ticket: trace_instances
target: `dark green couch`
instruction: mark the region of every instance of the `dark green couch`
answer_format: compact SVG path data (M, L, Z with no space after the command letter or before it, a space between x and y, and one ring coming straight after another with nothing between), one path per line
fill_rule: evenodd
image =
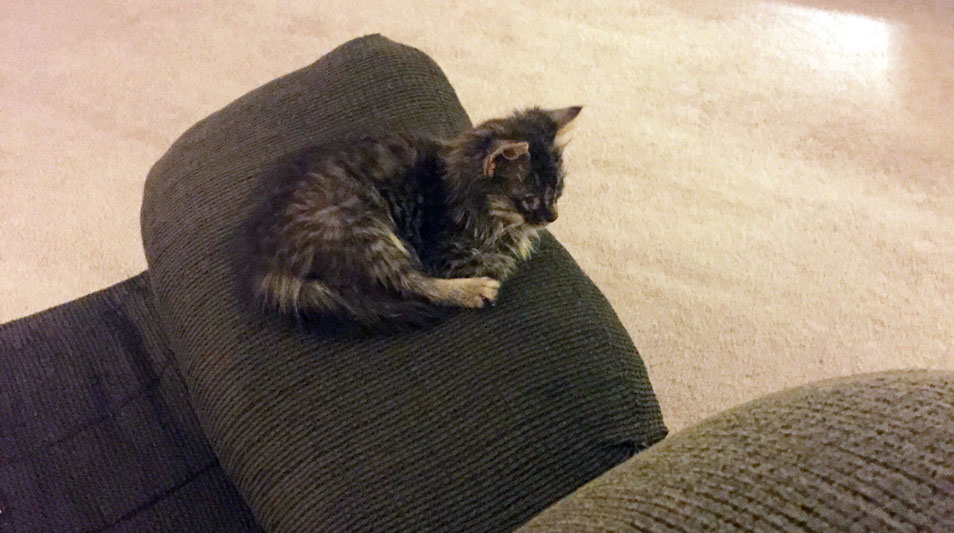
M542 531L751 529L756 530L938 525L951 520L952 377L945 374L890 374L815 386L741 408L660 443L666 431L642 362L609 304L552 236L545 236L538 252L503 289L495 309L460 312L427 331L367 338L295 328L250 309L238 287L243 222L264 189L260 172L282 154L368 126L446 134L470 124L445 76L427 55L376 35L349 42L312 65L269 83L206 118L184 134L150 172L146 183L141 224L149 271L85 298L0 326L0 531L425 531L508 531L520 526Z
M297 328L252 309L240 289L242 224L261 195L260 173L281 155L367 126L446 134L471 124L441 70L425 54L376 35L347 43L314 64L258 88L189 129L154 166L146 181L141 225L149 272L88 297L1 327L3 372L0 376L3 466L0 474L0 531L43 531L96 529L226 531L266 528L288 531L502 530L514 528L587 481L661 439L666 432L641 359L605 299L552 236L546 235L538 252L503 289L494 309L458 313L426 331L367 338Z

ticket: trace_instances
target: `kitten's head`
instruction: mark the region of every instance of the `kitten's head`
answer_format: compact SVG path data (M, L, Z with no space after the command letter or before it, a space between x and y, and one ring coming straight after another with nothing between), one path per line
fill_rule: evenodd
M471 167L471 172L485 197L491 215L507 225L527 225L541 227L557 219L557 202L563 190L562 148L557 138L578 114L582 107L575 107L547 110L535 108L517 112L505 118L490 120L475 127L464 136L465 141L456 150Z

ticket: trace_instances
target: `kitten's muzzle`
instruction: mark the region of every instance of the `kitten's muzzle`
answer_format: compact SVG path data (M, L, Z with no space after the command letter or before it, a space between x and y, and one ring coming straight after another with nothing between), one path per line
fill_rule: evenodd
M534 197L521 199L519 207L525 219L531 224L536 225L541 225L550 223L556 220L558 216L557 209L555 204L547 205L538 198Z
M552 223L557 219L558 215L555 205L551 207L545 210L544 211L541 216L543 221L546 223Z

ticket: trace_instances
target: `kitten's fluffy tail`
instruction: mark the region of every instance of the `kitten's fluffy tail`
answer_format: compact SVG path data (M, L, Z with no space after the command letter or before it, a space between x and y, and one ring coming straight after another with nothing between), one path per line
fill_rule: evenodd
M385 293L361 294L354 292L345 295L316 280L304 280L292 275L277 273L268 273L258 277L253 288L259 301L263 306L295 319L328 317L349 319L366 328L385 331L413 327L423 327L433 322L447 310L422 300L400 299Z

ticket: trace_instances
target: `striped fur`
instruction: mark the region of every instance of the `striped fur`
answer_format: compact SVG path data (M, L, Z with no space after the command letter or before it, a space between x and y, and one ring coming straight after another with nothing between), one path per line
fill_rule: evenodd
M252 272L252 292L263 307L297 319L325 316L346 317L371 328L424 323L442 307L480 307L495 301L499 286L531 252L539 229L556 218L556 202L563 188L562 151L554 142L558 133L577 115L579 108L546 111L536 108L484 123L448 141L394 134L365 135L311 148L285 159L262 178L270 189L249 226L253 243L249 266Z

